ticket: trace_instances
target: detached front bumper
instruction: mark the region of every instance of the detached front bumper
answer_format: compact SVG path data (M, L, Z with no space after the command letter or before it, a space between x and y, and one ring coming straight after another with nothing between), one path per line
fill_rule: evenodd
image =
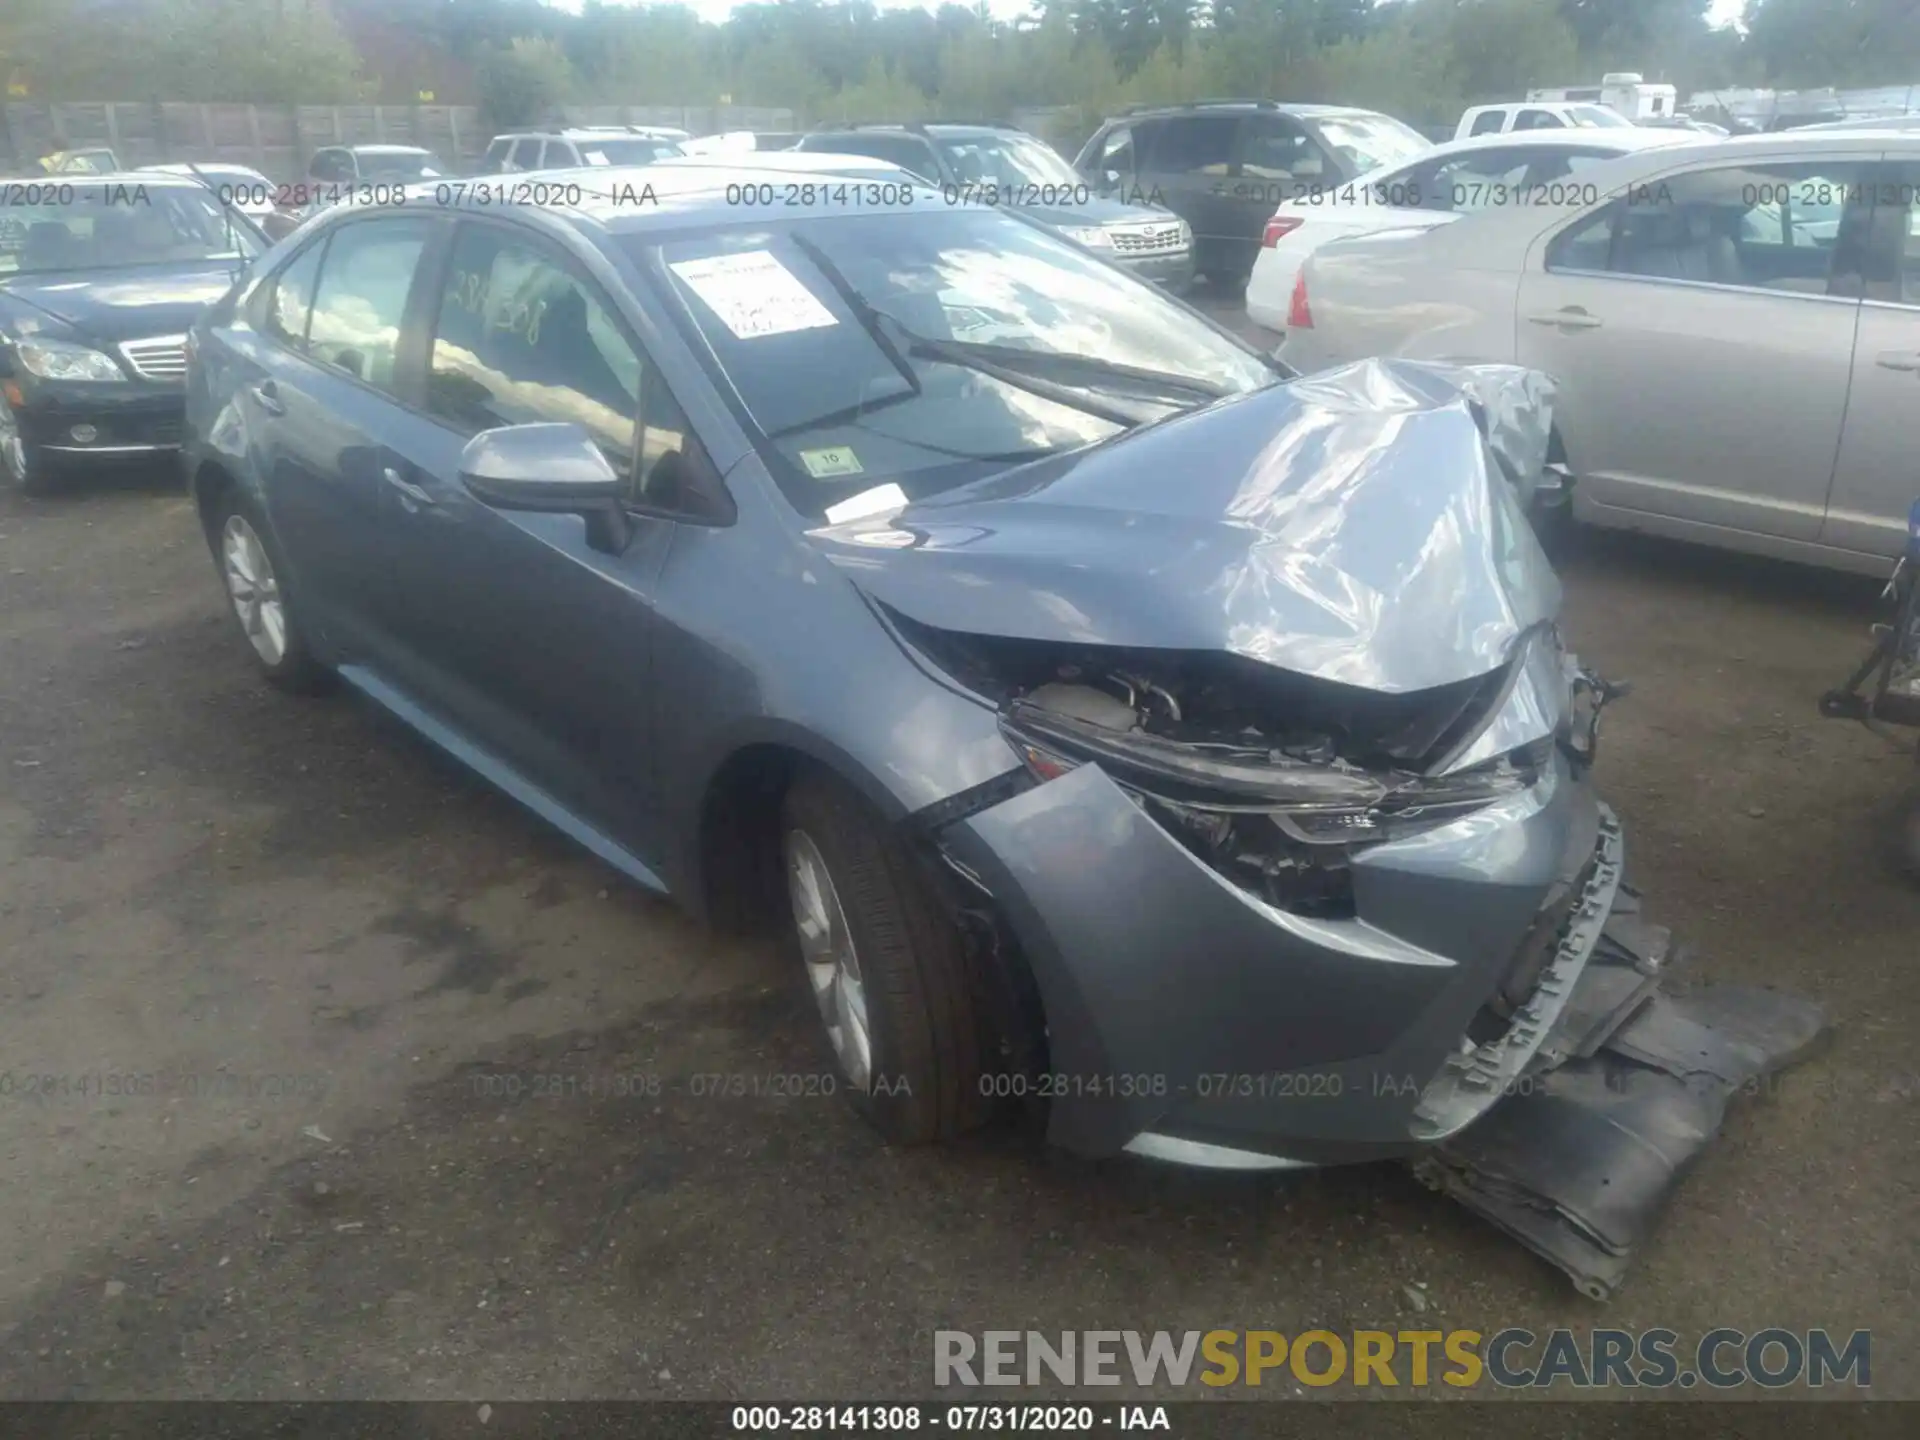
M1355 918L1314 920L1280 910L1229 882L1169 835L1097 767L1086 766L951 826L941 837L949 852L984 882L1034 974L1048 1019L1050 1139L1079 1154L1104 1157L1127 1149L1203 1163L1280 1166L1348 1162L1410 1154L1471 1121L1498 1096L1449 1100L1434 1119L1420 1115L1422 1096L1518 963L1543 911L1592 868L1605 816L1589 792L1558 761L1539 784L1441 828L1363 851L1354 858Z
M1676 958L1668 931L1647 922L1624 875L1624 838L1617 820L1559 760L1537 785L1444 826L1354 856L1355 918L1317 921L1281 911L1235 886L1171 838L1096 766L1084 766L948 826L939 836L946 852L986 886L1033 973L1046 1014L1049 1073L1028 1083L1050 1102L1049 1139L1089 1158L1125 1153L1213 1168L1272 1169L1395 1158L1568 1273L1587 1296L1609 1298L1678 1182L1716 1134L1728 1101L1752 1080L1803 1057L1826 1032L1819 1008L1791 998L1728 986L1676 999L1660 988Z

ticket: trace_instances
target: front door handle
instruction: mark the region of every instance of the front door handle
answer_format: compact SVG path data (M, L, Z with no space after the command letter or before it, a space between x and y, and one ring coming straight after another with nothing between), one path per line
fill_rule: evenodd
M276 384L273 380L269 379L253 384L247 388L247 394L262 411L271 416L283 416L286 412L285 404L279 397Z
M1531 315L1526 317L1530 323L1567 330L1599 328L1603 322L1578 306L1571 306L1552 312Z
M416 513L423 508L434 508L437 502L427 490L406 480L397 470L391 467L384 467L382 473L384 482L398 494L402 506L409 514Z
M1920 372L1920 352L1887 351L1876 355L1875 364L1889 370L1909 372Z

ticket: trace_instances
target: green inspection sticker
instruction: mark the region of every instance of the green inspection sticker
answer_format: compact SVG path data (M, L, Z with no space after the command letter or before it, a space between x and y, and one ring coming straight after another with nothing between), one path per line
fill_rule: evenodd
M863 474L865 470L851 447L840 446L799 451L799 458L811 477L822 479Z

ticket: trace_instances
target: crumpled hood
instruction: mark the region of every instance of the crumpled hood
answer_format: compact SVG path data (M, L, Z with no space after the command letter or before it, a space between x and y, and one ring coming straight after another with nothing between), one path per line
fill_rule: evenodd
M948 630L1018 638L1141 648L1223 649L1291 671L1386 692L1411 692L1483 675L1502 664L1520 633L1558 613L1560 589L1481 425L1489 407L1447 377L1459 368L1400 361L1364 361L1221 402L1075 454L1045 459L885 514L814 530L809 538L866 593L918 622Z

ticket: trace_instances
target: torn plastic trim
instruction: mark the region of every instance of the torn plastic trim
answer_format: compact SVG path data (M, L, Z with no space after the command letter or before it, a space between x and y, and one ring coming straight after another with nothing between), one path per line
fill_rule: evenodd
M1544 966L1528 1000L1514 1012L1504 1033L1478 1045L1463 1035L1461 1049L1447 1058L1423 1090L1408 1131L1417 1140L1434 1143L1458 1132L1484 1114L1518 1082L1557 1024L1609 918L1624 869L1624 838L1621 825L1611 809L1600 804L1596 860L1552 959Z
M1166 802L1223 812L1285 813L1305 843L1341 843L1372 827L1369 819L1418 818L1440 822L1528 788L1539 779L1540 757L1502 757L1506 766L1426 776L1409 770L1374 773L1341 759L1302 760L1271 747L1167 739L1142 730L1119 731L1036 705L1024 698L1015 699L1002 713L1002 730L1019 752L1055 772L1078 763L1099 763L1116 782ZM1300 821L1334 820L1329 833L1314 833Z

